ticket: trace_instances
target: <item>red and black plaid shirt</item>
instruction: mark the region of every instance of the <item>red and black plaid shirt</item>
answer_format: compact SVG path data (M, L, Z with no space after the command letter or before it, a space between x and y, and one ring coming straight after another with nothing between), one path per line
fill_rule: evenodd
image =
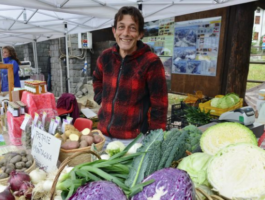
M112 137L123 139L129 139L134 138L141 132L145 133L147 130L165 129L166 125L167 109L168 105L167 90L164 67L160 59L153 53L151 51L148 45L147 45L138 40L137 46L138 50L131 55L127 55L123 60L119 53L119 48L116 43L112 48L105 50L97 60L97 66L93 74L93 85L95 94L94 99L97 103L101 105L98 115L99 120L98 127L105 135ZM150 120L148 120L148 112L150 109Z

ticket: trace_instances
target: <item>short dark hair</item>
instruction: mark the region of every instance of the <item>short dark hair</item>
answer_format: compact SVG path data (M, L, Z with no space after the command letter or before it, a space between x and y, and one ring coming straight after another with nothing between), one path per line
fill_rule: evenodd
M128 15L132 16L133 20L138 23L139 29L139 33L144 33L144 19L141 13L136 7L130 6L124 6L123 8L122 6L116 14L114 20L114 26L113 26L116 30L118 21L122 20L123 19L123 15Z

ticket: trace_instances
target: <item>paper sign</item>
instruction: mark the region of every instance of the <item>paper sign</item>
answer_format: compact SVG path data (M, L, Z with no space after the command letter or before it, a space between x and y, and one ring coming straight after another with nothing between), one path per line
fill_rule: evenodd
M98 115L91 110L87 108L83 108L85 109L81 109L81 111L87 118L91 118L96 116Z
M60 140L46 132L38 128L36 128L35 134L32 146L32 155L34 158L38 167L43 168L46 172L50 172L56 169L57 169L57 163L60 149L61 145L61 140Z
M25 131L25 129L28 123L31 118L31 115L30 115L26 113L25 116L25 117L22 123L20 128L24 131Z
M47 114L46 112L43 112L42 119L42 126L45 127L45 122Z
M38 118L39 118L39 114L37 113L35 113L34 120L33 121L33 125L37 124Z
M52 131L54 123L54 119L51 119L49 126L49 129L48 131L51 135L52 133Z

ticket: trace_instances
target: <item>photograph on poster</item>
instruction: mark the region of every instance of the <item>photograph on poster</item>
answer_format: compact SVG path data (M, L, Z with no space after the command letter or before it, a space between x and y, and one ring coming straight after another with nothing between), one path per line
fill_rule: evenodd
M183 60L179 61L175 61L173 62L172 73L182 73L186 74L186 71L187 61Z
M146 22L144 25L144 37L147 37L158 36L159 28L159 22L157 19L156 21Z
M182 60L186 60L195 59L196 57L196 48L195 46L193 47L181 47L183 48L175 47L174 50L174 56L173 60L176 62Z
M198 26L188 26L186 27L176 27L175 30L175 47L183 47L196 46L197 36L197 34Z
M171 88L171 78L172 62L172 57L160 57L161 61L163 64L165 70L165 74L167 85L168 90L172 89Z

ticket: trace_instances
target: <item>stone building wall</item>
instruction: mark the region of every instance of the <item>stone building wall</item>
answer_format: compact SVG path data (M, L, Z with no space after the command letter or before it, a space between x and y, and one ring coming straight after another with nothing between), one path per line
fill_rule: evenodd
M51 70L52 76L51 80L52 84L52 91L57 98L63 93L68 92L67 79L66 56L65 42L65 38L59 38L41 42L37 42L37 46L38 66L41 72L41 73L45 75L45 80L47 80L47 66L49 51L51 56ZM91 72L90 65L91 67L91 55L90 50L84 50L78 49L78 40L77 33L73 35L69 35L68 39L69 49L69 66L70 88L70 92L74 94L80 89L76 86L81 82L86 82ZM27 60L31 61L33 67L35 66L34 61L33 48L32 43L16 46L15 49L19 59L22 61ZM82 69L84 68L85 59L87 62L87 70L86 74L82 73Z

